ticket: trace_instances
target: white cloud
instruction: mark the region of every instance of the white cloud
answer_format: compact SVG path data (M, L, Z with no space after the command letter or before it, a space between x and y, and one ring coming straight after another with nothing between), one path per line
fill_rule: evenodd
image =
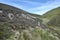
M36 4L34 5L39 4L41 4L39 2L29 1L22 1L29 4L34 4L32 5Z
M31 11L33 13L37 14L41 14L41 15L48 11L52 9L60 6L60 0L56 0L54 1L50 1L44 4L41 5L43 6L39 6L34 8L29 9L29 11Z

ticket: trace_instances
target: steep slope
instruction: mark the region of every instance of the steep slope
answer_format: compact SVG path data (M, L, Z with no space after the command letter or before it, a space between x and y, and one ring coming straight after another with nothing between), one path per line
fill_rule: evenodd
M18 9L18 8L12 6L9 6L10 5L2 4L2 3L0 3L0 40L6 40L5 38L9 38L14 33L16 36L17 32L20 32L21 30L28 29L29 27L36 27L36 26L40 26L40 24L38 25L38 21L37 20L36 17L33 16L31 15L27 12L21 9ZM39 22L39 23L41 23ZM18 31L17 31L18 30Z
M31 25L32 26L36 26L37 24L37 22L36 17L32 16L27 12L22 10L8 5L0 4L0 22L6 22L17 23L18 25L18 23L22 25L23 23L25 27L26 26L30 26ZM26 24L27 24L28 25L26 25Z

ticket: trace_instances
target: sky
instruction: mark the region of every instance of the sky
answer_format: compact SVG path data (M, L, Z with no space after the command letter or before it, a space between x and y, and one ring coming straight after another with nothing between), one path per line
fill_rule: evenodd
M42 15L48 11L58 7L60 7L60 0L0 0L0 3L2 3L10 5L24 10L30 13L41 15Z

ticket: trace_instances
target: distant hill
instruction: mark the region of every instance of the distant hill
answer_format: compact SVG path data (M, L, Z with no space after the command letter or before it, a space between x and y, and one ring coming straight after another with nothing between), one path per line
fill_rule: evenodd
M36 17L41 17L43 15L33 14L29 14Z
M60 18L59 19L60 15L60 7L56 7L58 8L55 8L49 11L43 15L42 14L43 23L48 24L46 23L51 24L53 25L50 26L54 25L57 25L58 24L58 22L60 22L60 21L59 21L58 21ZM57 22L57 24L55 23ZM53 24L53 23L54 23L55 24ZM59 24L59 25L60 25L60 24Z
M56 8L55 8L49 11L42 16L45 18L46 18L50 19L56 16L56 15L60 14L60 7Z

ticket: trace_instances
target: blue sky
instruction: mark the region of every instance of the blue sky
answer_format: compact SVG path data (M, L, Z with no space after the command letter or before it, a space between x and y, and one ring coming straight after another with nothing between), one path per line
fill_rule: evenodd
M43 14L50 10L60 6L60 0L0 0L0 3L8 4L9 5L14 6L18 8L22 9L31 13L42 15Z

